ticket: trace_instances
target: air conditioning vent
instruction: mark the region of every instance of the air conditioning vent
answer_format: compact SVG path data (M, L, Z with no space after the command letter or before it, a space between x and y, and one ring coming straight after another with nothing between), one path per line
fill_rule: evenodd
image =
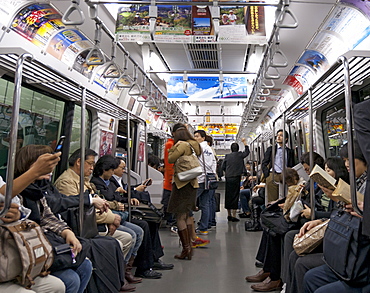
M191 65L193 69L214 69L219 70L222 68L220 59L221 49L218 44L186 44L185 47Z

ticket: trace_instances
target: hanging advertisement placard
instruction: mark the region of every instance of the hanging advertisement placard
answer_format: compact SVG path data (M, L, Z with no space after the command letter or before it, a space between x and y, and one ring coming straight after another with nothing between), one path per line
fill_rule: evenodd
M167 90L168 98L171 99L181 100L186 99L200 101L204 101L218 99L247 99L247 77L239 75L224 75L223 91L221 94L220 89L219 76L189 76L188 79L187 93L183 92L183 76L171 76L167 85Z
M82 33L76 29L67 29L57 33L50 41L47 47L46 52L50 54L56 58L62 61L69 66L72 67L74 61L79 53L84 50L88 48L92 47L92 45Z
M306 66L310 68L315 74L319 74L320 75L326 71L330 66L329 62L328 61L324 55L316 51L312 50L306 50L300 58L297 63L297 64L301 64Z
M107 131L101 130L101 138L100 142L99 155L101 156L106 155L110 155L112 154L113 142L113 136L114 136L113 132L109 132Z
M53 8L48 4L32 4L20 10L13 19L11 26L11 29L15 31L21 35L29 41L33 41L39 29L45 24L50 21L55 20L55 24L58 26L63 26L63 24L60 24L61 15ZM38 39L40 39L42 44L43 42L41 37L39 35ZM47 27L53 28L52 23ZM34 43L39 44L37 40ZM44 33L40 34L44 36Z

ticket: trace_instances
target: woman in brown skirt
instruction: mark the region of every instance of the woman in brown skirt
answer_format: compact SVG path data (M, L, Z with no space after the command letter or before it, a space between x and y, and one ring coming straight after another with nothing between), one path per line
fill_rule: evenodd
M199 186L196 178L186 181L180 181L175 170L171 194L168 207L168 212L176 215L178 232L183 249L180 255L175 255L175 258L180 259L186 259L191 260L191 252L192 218L189 218L189 212L196 210L195 202L196 204L196 191ZM169 151L168 159L169 163L175 163L178 158L182 156L188 156L192 154L192 147L198 157L201 153L200 144L195 140L187 129L185 125L179 123L173 126L174 140L174 146Z

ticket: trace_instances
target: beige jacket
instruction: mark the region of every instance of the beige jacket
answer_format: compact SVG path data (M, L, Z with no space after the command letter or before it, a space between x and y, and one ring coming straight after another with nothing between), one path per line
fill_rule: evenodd
M181 156L186 155L184 156L190 155L192 154L192 150L189 145L188 143L190 143L198 157L201 153L201 149L200 146L198 142L194 140L188 140L186 144L184 141L182 141L177 143L167 152L169 153L168 157L168 161L170 164L175 163L177 159ZM199 186L197 179L197 178L193 179L189 181L180 181L178 178L177 174L174 174L174 178L172 182L175 182L177 188L179 189L183 187L190 182L190 183L194 188L198 188Z
M76 195L80 193L80 176L71 169L68 169L62 173L58 179L54 182L55 187L63 194L68 196L72 195ZM113 223L115 218L115 214L110 210L108 212L102 213L96 213L97 224L109 224ZM94 196L95 192L94 186L90 183L89 178L85 178L84 182L85 190L89 190L91 195Z

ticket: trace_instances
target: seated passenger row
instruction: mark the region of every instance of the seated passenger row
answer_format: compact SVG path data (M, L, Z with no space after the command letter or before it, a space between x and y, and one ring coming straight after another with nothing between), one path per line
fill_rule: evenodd
M66 243L71 246L72 260L66 265L59 256L54 254L54 263L50 269L53 274L43 278L38 276L31 288L35 292L84 292L85 288L89 292L130 292L136 290L132 284L141 282L143 278L161 279L162 274L152 269L173 269L173 264L165 264L159 259L164 255L158 232L159 224L140 220L126 221L128 214L124 209L123 203L127 203L127 185L121 180L125 167L125 161L108 156L102 156L95 165L96 152L86 149L85 156L85 185L84 198L85 210L92 205L96 208L96 223L100 236L96 235L89 239L78 237L71 230L78 231L76 216L71 218L72 211L79 207L81 151L77 150L69 159L70 168L63 173L55 183L55 188L50 181L50 175L59 160L60 153L52 154L52 150L49 146L28 145L18 151L16 157L15 179L13 186L13 202L9 211L1 220L7 223L16 221L27 217L39 224L53 247ZM142 200L150 201L150 196L145 190L146 186L142 185L133 187L131 205L137 205ZM30 292L13 281L0 284L1 292ZM135 277L131 272L134 262L137 267ZM5 183L2 181L0 192L5 193ZM92 183L88 178L93 173Z
M370 292L370 266L367 260L370 256L370 238L361 235L361 226L362 218L353 209L352 205L339 202L333 196L333 190L314 183L315 202L311 203L308 194L310 184L298 185L299 177L295 169L283 168L281 172L288 186L288 193L285 199L270 201L265 212L270 211L274 208L282 209L283 224L287 227L285 231L273 228L262 212L262 218L263 233L256 258L258 263L261 263L262 269L255 275L246 277L247 282L257 282L251 288L259 292L268 292L284 288L284 292L292 293L325 292ZM338 181L340 179L349 183L349 174L348 145L344 145L340 152L341 158L329 158L325 161L319 154L313 153L314 165L318 165ZM313 251L304 255L298 255L293 248L293 242L296 234L301 237L316 226L327 220L331 219L323 239L324 245L320 245ZM367 175L367 162L356 139L354 147L356 186L357 191L365 194ZM346 228L347 232L354 228L354 232L345 238L338 237L333 241L333 235L329 231L335 231L336 227L345 217L349 217L345 225L352 224ZM290 207L301 197L303 205L297 222L293 222L289 217ZM310 175L310 156L308 152L300 158L306 172ZM314 211L315 221L309 221L312 207ZM358 202L359 207L363 210L363 202ZM267 190L269 199L274 196ZM346 247L351 247L349 253ZM360 233L357 238L355 233ZM352 271L349 275L348 271Z

